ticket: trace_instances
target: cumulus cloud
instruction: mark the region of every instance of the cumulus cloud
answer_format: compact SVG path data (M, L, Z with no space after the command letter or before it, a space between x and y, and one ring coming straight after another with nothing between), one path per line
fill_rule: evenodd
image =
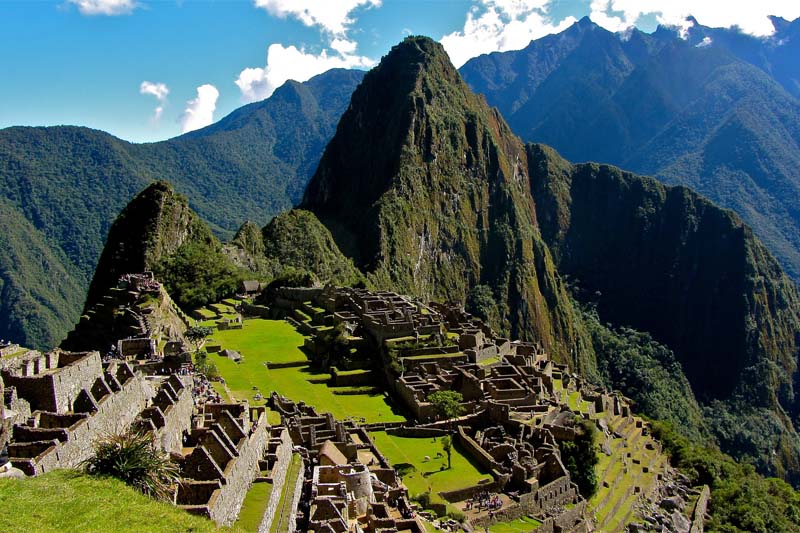
M706 0L699 2L695 0L592 0L590 7L593 21L611 31L619 31L636 24L641 17L647 15L654 15L660 24L676 27L684 34L692 24L687 18L691 15L701 24L712 27L737 27L746 33L757 36L769 36L775 31L768 15L775 15L791 20L800 16L800 3L796 0L766 0L752 1Z
M241 92L243 102L251 102L269 97L275 89L290 79L302 82L316 75L333 68L366 68L375 65L375 60L357 54L358 43L347 36L351 25L357 21L351 14L358 8L380 7L382 0L254 0L256 6L265 9L274 16L285 18L290 17L298 19L305 25L319 27L329 44L318 52L310 51L302 47L272 43L267 50L267 59L265 67L252 67L242 70L235 82Z
M264 68L247 68L242 71L235 82L242 94L242 101L247 102L257 101L269 97L275 89L290 79L302 82L307 80L316 75L333 68L366 68L374 65L375 61L367 57L354 54L355 48L355 42L352 47L340 46L338 50L345 50L346 53L324 49L318 54L311 53L293 46L286 47L280 44L273 44L269 46L267 53L267 62Z
M154 111L154 114L152 118L153 122L158 122L163 112L167 97L169 93L169 89L165 83L156 83L148 81L143 81L140 85L140 94L145 95L152 95L157 99L158 104Z
M213 114L216 108L216 103L219 96L219 91L212 84L205 84L197 88L197 98L188 101L185 109L180 119L182 133L193 131L209 125L213 122Z
M524 48L530 41L552 33L559 33L577 21L574 17L569 17L557 23L548 15L549 0L480 0L479 4L473 6L468 13L463 30L444 35L440 40L456 67L460 67L469 59L479 55L496 51L504 51Z
M281 18L294 17L307 26L318 26L327 32L334 35L343 35L354 20L351 16L351 12L358 8L380 7L382 0L255 0L256 7L264 8L272 15Z
M66 0L71 4L77 6L79 12L85 15L103 15L107 16L126 15L131 13L140 5L134 0Z

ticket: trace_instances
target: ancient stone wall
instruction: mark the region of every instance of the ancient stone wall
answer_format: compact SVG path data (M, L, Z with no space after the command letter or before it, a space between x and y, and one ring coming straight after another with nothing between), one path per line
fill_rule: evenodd
M96 379L102 375L102 365L99 352L92 352L75 354L68 352L56 352L56 358L49 354L28 362L21 375L9 370L2 371L6 386L14 386L17 390L18 395L30 402L32 409L61 413L72 411L73 403L82 390L90 390Z
M286 480L286 476L292 459L292 443L288 431L284 428L280 428L280 433L277 439L279 443L275 452L275 461L271 471L272 489L268 503L265 509L263 517L258 529L258 533L267 533L269 532L277 510Z
M501 465L495 461L493 457L486 452L477 442L465 433L463 427L459 425L456 437L458 443L463 449L466 452L479 464L489 471L497 471L501 469Z
M298 507L301 498L304 479L305 463L304 461L300 468L300 472L296 480L291 502L288 511L290 513L288 525L288 531L295 531L296 527L296 518Z
M93 445L98 438L123 432L128 429L153 393L151 388L141 379L130 379L121 386L119 391L105 396L96 401L97 411L92 415L78 420L65 428L67 439L63 442L54 441L53 445L46 449L31 462L25 462L18 467L22 469L29 475L37 475L59 468L78 468L82 462L93 454ZM58 416L48 416L44 413L40 415L40 427L58 428ZM12 459L17 467L19 461ZM43 416L48 422L42 423Z
M190 387L185 386L179 387L176 381L183 385L177 375L173 375L167 383L170 384L170 389L175 392L178 399L174 399L172 404L162 409L164 417L164 426L157 431L156 440L162 449L169 453L180 453L182 446L182 439L184 432L191 430L191 418L193 410L193 400Z
M0 450L2 450L8 440L8 436L9 432L8 423L5 416L5 406L4 408L5 396L4 385L1 375L0 378Z
M239 451L239 456L233 460L235 464L226 466L225 471L225 482L217 496L209 505L209 517L219 525L230 526L237 518L247 492L259 471L259 461L263 456L267 444L268 436L266 418L266 414L262 411L258 417L254 430L246 439L246 441Z

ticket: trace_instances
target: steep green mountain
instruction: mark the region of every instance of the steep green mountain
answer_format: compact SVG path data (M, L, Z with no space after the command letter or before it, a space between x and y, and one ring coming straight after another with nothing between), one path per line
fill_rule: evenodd
M304 83L287 82L267 100L242 107L212 126L161 143L131 144L99 131L73 127L31 128L9 128L0 131L0 195L3 199L4 222L15 220L5 256L17 258L13 267L0 271L3 292L0 316L4 336L37 348L51 348L78 319L85 293L112 221L130 199L152 181L163 179L171 181L217 234L228 238L246 218L261 224L298 202L341 113L363 72L333 69ZM47 276L33 275L42 269L58 272L61 288L52 289ZM44 263L36 257L46 256Z
M110 288L116 286L119 277L126 273L154 272L177 304L187 310L215 302L234 293L245 274L225 253L222 245L209 228L190 207L186 198L175 191L168 183L159 181L151 184L131 201L117 218L111 228L88 292L84 313L97 303Z
M352 260L344 256L337 246L329 230L310 212L298 208L276 216L263 230L264 253L270 260L271 270L270 274L274 277L286 275L288 269L313 273L321 282L351 286L364 282L364 277L354 265Z
M568 296L536 225L524 146L495 111L468 89L439 43L423 37L411 37L394 47L358 86L307 190L301 207L314 213L330 230L339 248L356 262L374 285L442 301L464 301L474 286L487 285L500 304L497 322L491 325L513 336L538 340L557 357L570 360L578 370L594 374L591 357L575 348L588 342L578 324Z
M571 161L605 161L643 174L654 175L666 183L688 185L720 205L734 210L750 225L795 280L800 279L800 127L800 55L796 54L800 41L800 20L791 23L774 18L777 31L770 39L756 39L732 30L712 29L696 24L684 40L673 31L661 27L651 35L636 30L624 36L612 34L585 18L562 33L541 38L520 51L497 53L475 58L463 66L460 73L475 91L485 94L489 103L498 107L513 130L525 140L550 144Z
M712 408L716 403L717 432L726 451L762 461L761 469L777 475L798 474L800 442L792 425L799 423L800 406L794 388L799 375L797 365L800 342L800 296L794 283L783 272L774 258L735 213L721 209L685 187L666 187L653 179L636 176L607 165L587 164L571 165L547 146L527 145L529 165L539 225L560 272L576 280L583 292L596 300L599 316L613 324L626 325L651 333L655 339L673 349L697 397ZM724 424L724 413L739 417L739 424ZM756 423L758 428L741 423L744 419Z
M40 232L6 200L0 200L0 281L0 316L6 318L0 320L0 338L14 340L24 346L32 346L40 343L54 347L60 340L59 332L68 331L74 324L69 321L70 317L59 314L53 310L69 307L82 298L85 290L77 281L79 274L73 270L67 270L69 263L58 250L45 241Z

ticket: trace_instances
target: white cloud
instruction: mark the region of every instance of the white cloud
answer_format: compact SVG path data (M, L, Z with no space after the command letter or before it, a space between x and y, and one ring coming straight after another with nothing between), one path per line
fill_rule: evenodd
M696 45L694 45L698 48L702 48L707 47L711 45L713 41L711 37L707 36L703 38L701 42Z
M381 6L381 0L254 0L256 7L264 8L272 15L282 18L291 17L298 19L306 26L318 26L327 32L334 35L345 35L347 28L355 21L350 16L351 12L360 7L368 8Z
M196 130L209 125L213 122L213 114L216 108L216 103L219 96L219 91L212 84L205 84L197 88L197 98L188 101L185 109L180 118L182 133Z
M154 114L152 118L153 122L158 122L163 112L167 97L169 93L169 89L165 83L156 83L148 81L143 81L140 85L140 94L145 95L152 95L158 100L158 106L154 109Z
M367 57L359 56L352 53L332 53L324 48L320 54L315 54L307 52L294 46L285 47L280 44L273 44L268 47L266 67L262 68L247 68L242 71L235 82L241 91L243 101L250 102L263 99L269 97L275 89L290 79L302 82L307 80L316 75L333 68L366 68L374 65L375 61ZM348 50L355 51L354 47L339 47Z
M591 20L611 31L618 31L635 24L644 15L655 15L660 24L677 27L684 33L692 24L686 20L691 14L701 24L712 27L731 27L738 26L743 32L758 36L767 36L772 34L774 29L768 15L775 15L791 20L800 16L800 3L796 0L761 0L757 1L727 0L593 0L591 4Z
M140 5L134 0L66 0L70 3L77 6L79 12L85 15L103 15L107 16L126 15L131 13Z
M549 0L480 0L479 4L472 7L468 14L463 30L444 35L440 40L456 67L460 67L470 58L490 52L520 49L528 45L530 41L552 33L559 33L577 21L574 17L569 17L556 24L548 14Z

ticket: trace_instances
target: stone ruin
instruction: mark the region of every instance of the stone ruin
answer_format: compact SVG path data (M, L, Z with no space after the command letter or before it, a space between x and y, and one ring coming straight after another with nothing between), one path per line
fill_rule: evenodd
M630 409L619 396L596 390L571 374L568 367L552 360L539 344L511 340L495 334L490 328L455 305L425 304L391 292L370 292L362 289L326 288L281 288L274 291L271 310L282 310L309 339L305 342L309 353L324 357L328 347L321 328L343 325L352 347L366 348L382 359L386 386L416 419L415 428L444 431L450 424L437 419L437 413L428 399L434 391L458 391L463 397L464 416L455 422L458 444L493 475L493 482L439 495L449 502L460 502L490 490L505 491L512 499L501 511L471 521L476 528L529 515L541 517L545 523L543 531L585 531L590 525L584 513L586 506L561 459L558 442L576 439L575 419L604 411L630 418ZM281 412L290 420L287 427L295 440L311 451L329 440L341 443L345 428L322 415L310 414L305 406L291 404L295 412ZM344 519L343 504L336 506L321 504L334 521ZM583 406L583 413L566 408L567 394ZM400 370L389 372L389 358L394 357ZM414 433L414 427L396 430Z
M302 403L297 404L273 392L270 398L270 406L280 413L295 445L300 447L308 465L306 470L299 524L304 525L307 532L353 531L355 526L365 533L400 531L425 532L424 526L413 516L407 493L396 472L375 446L367 431L352 422L340 422L328 413L320 414L314 409Z
M183 479L179 485L176 497L176 504L186 511L208 517L221 525L230 525L236 520L248 490L260 471L260 463L264 458L269 438L265 409L261 407L248 407L247 403L227 404L216 404L206 403L191 420L191 429L186 438L181 451L182 457L179 461Z

